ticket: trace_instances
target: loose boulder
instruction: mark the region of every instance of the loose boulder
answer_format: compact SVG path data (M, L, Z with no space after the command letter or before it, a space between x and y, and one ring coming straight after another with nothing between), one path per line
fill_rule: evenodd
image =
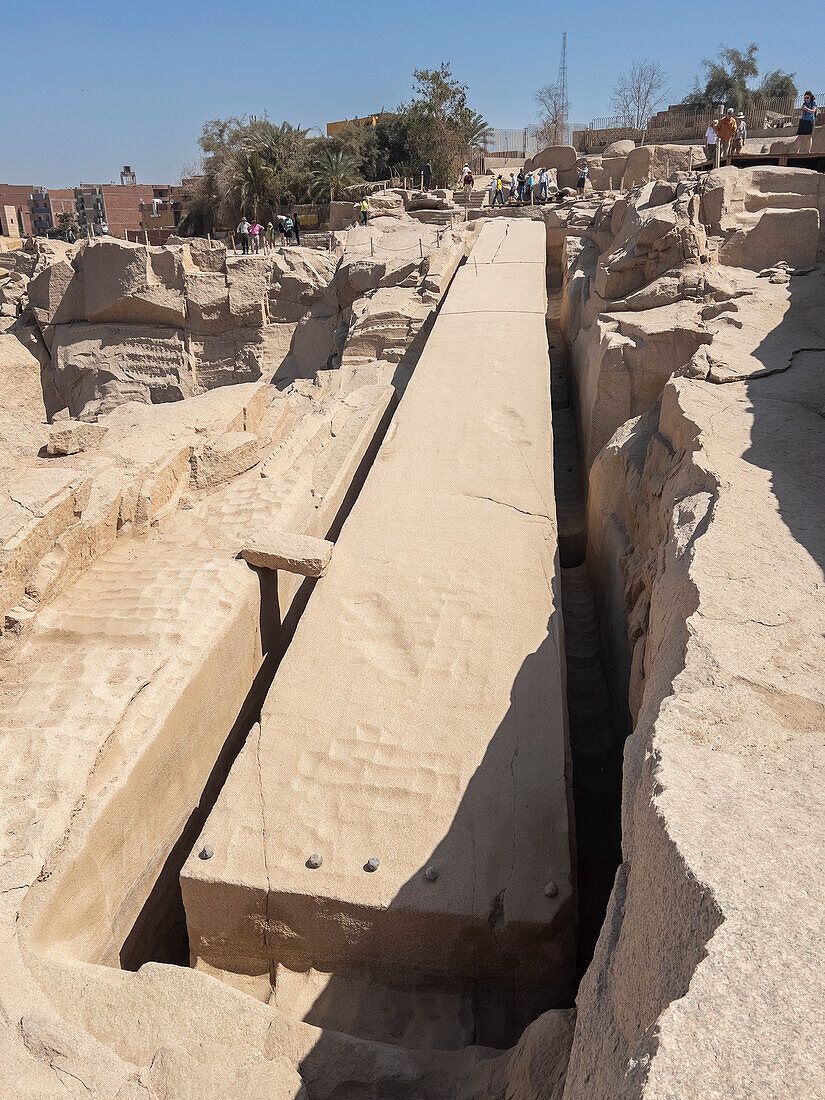
M627 158L625 177L625 187L632 188L656 179L666 179L673 173L686 171L695 166L705 163L706 158L704 148L700 145L689 146L673 145L649 145L632 149Z

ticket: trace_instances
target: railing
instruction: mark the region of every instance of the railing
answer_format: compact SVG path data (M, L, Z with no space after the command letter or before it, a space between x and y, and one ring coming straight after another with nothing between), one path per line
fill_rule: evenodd
M644 139L645 132L634 127L622 126L607 128L578 130L573 132L571 143L578 151L585 152L592 148L602 148L618 140L632 140L639 143Z
M719 104L713 108L698 110L670 108L650 116L646 129L637 129L626 116L605 117L593 119L587 128L574 132L573 144L582 151L626 137L657 144L694 138L702 140L708 127L724 108ZM792 97L778 97L755 101L743 111L748 132L754 136L796 124L801 112L803 95ZM825 124L825 113L821 109L817 117L817 125ZM822 104L823 96L816 95L816 102Z

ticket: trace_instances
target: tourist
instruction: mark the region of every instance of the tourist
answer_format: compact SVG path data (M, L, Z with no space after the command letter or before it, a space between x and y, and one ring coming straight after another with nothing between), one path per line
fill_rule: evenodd
M804 94L796 140L789 151L793 153L810 153L812 149L813 134L818 108L814 95L811 91L806 91Z
M521 168L517 176L518 188L518 199L520 203L524 201L526 177L524 172Z
M516 179L514 174L511 170L509 185L509 193L508 202L512 203L516 200L517 194L517 188Z
M546 201L548 196L549 172L543 167L539 169L539 201Z
M719 123L719 119L713 119L707 128L705 136L705 141L707 160L712 161L715 156L716 146L718 142L718 137L716 132L716 128Z
M275 244L275 233L276 231L271 220L267 223L266 232L266 239L269 250L274 250Z
M745 118L745 114L741 113L736 117L737 121L737 132L732 140L731 147L732 154L738 154L742 153L747 134Z
M361 224L364 226L368 226L368 220L369 206L366 198L363 198L360 205Z
M504 206L503 191L503 182L501 174L499 174L495 182L491 206L495 206L497 201L502 206Z
M463 178L463 182L465 198L468 201L474 185L474 179L471 171L468 166L465 166Z
M293 229L295 237L296 245L300 246L300 227L299 218L296 212L293 211L292 219L293 223Z
M282 223L285 240L285 243L290 244L294 230L294 225L292 220L289 216L285 216Z
M242 254L247 254L249 249L249 236L250 224L243 215L241 221L239 224L236 231L240 238Z
M729 157L731 150L731 144L734 137L738 131L738 124L734 114L734 108L728 108L727 112L720 120L715 128L720 144L720 154L722 158Z
M579 174L577 184L577 191L579 196L583 196L589 173L589 165L583 160L579 160L577 164Z
M430 188L432 177L432 164L428 161L422 166L422 181L424 190L429 190Z
M249 232L251 251L258 255L260 248L260 236L263 230L263 228L257 221L250 225Z
M489 186L489 203L491 207L494 205L494 202L496 182L495 177L491 176Z
M527 175L525 186L525 201L530 201L532 204L532 191L534 184L534 177L531 170Z

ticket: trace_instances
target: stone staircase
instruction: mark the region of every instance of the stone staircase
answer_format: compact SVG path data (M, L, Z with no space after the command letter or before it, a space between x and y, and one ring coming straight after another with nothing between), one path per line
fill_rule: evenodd
M428 210L419 210L409 211L409 215L413 218L423 223L450 227L449 226L463 220L463 212L452 209L440 209Z
M473 208L477 208L489 204L489 181L485 186L481 187L476 186L468 195L462 186L453 191L453 200L456 205L467 206Z

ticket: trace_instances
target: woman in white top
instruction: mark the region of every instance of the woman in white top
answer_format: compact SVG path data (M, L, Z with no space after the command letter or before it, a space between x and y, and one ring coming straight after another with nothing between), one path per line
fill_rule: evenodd
M718 136L714 128L718 124L718 120L713 120L706 130L705 139L706 152L708 160L712 160L715 153L715 147L718 141Z

